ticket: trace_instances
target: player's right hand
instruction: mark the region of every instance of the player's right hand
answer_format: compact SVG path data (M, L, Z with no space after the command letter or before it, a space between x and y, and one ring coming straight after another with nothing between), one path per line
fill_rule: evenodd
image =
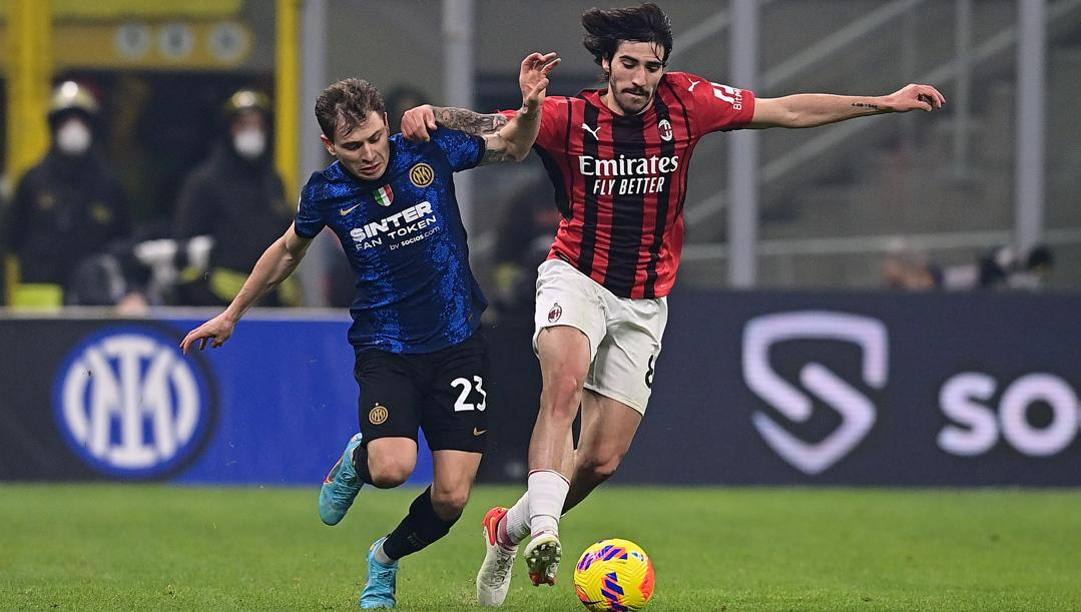
M184 354L188 355L192 347L198 345L198 350L205 350L208 341L214 349L222 346L231 336L234 330L236 322L232 317L228 316L224 312L189 332L182 341L180 345Z
M410 140L426 142L430 140L429 132L437 130L437 126L434 113L433 108L430 104L425 104L408 110L403 115L401 123L401 132L404 137Z

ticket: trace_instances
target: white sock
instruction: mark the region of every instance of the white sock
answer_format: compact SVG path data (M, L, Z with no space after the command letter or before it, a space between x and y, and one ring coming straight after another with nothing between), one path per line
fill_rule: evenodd
M529 506L529 495L527 490L519 499L508 511L504 518L505 534L510 544L516 545L530 535Z
M529 474L528 481L528 503L531 534L535 536L547 532L558 536L558 522L562 512L562 508L569 490L569 482L558 472L551 470L537 470Z
M373 555L376 561L384 565L390 565L396 561L392 559L385 553L382 541L379 546L373 551Z

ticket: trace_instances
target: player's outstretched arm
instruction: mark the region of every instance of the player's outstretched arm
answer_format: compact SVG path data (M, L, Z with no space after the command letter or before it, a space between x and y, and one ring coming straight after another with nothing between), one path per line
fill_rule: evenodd
M294 227L290 225L285 234L270 245L256 263L237 296L232 301L225 311L188 333L181 343L182 350L186 355L195 345L200 350L204 350L208 342L215 348L222 346L231 336L236 324L246 311L264 295L283 281L294 271L306 252L311 241L296 234Z
M537 137L541 123L542 109L551 72L561 61L555 52L546 54L532 53L522 61L519 78L519 82L523 97L522 106L514 117L493 134L484 135L486 150L481 164L508 161L521 161L527 157Z
M536 139L540 125L542 110L551 71L561 62L556 53L541 54L533 53L522 60L519 83L523 96L523 106L514 117L509 120L504 114L482 114L463 108L423 105L409 110L403 115L401 126L403 135L411 140L427 141L430 137L429 132L442 127L480 136L485 139L486 151L481 163L491 163L507 161L520 161L526 157Z
M921 84L910 84L895 92L884 96L850 96L827 94L798 94L775 98L763 98L756 100L753 118L748 127L756 128L783 127L792 128L814 127L863 116L918 110L930 111L942 107L946 100L942 94L933 86Z
M510 121L502 113L483 114L467 109L456 107L435 107L427 104L410 109L403 114L401 125L401 133L408 139L418 141L429 141L431 132L440 127L457 130L472 135L483 136L496 133Z

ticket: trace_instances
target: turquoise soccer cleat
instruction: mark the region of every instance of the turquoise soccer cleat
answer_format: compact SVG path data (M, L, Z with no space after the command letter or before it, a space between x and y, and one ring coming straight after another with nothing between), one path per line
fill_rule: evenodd
M375 559L374 551L387 539L383 537L374 542L368 552L368 576L366 585L359 601L360 607L364 609L381 608L394 608L396 604L396 576L398 569L398 562L396 561L389 565L384 565Z
M338 524L349 510L363 484L358 477L352 459L353 451L362 443L362 434L357 433L348 442L342 455L327 475L320 492L319 501L319 512L321 520L326 524L332 526Z

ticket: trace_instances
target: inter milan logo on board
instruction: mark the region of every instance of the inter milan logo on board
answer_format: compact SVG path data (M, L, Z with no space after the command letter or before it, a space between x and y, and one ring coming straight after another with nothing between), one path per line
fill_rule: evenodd
M211 395L203 372L180 353L175 340L150 329L125 327L110 329L94 336L76 348L59 374L54 390L55 418L70 447L90 465L100 471L117 476L145 477L164 474L193 456L211 429L212 416Z
M666 142L672 141L673 136L673 132L671 124L667 119L663 119L658 122L658 131L661 139Z
M415 165L409 170L409 177L414 186L421 188L427 187L433 182L435 175L433 168L429 164L421 162Z

